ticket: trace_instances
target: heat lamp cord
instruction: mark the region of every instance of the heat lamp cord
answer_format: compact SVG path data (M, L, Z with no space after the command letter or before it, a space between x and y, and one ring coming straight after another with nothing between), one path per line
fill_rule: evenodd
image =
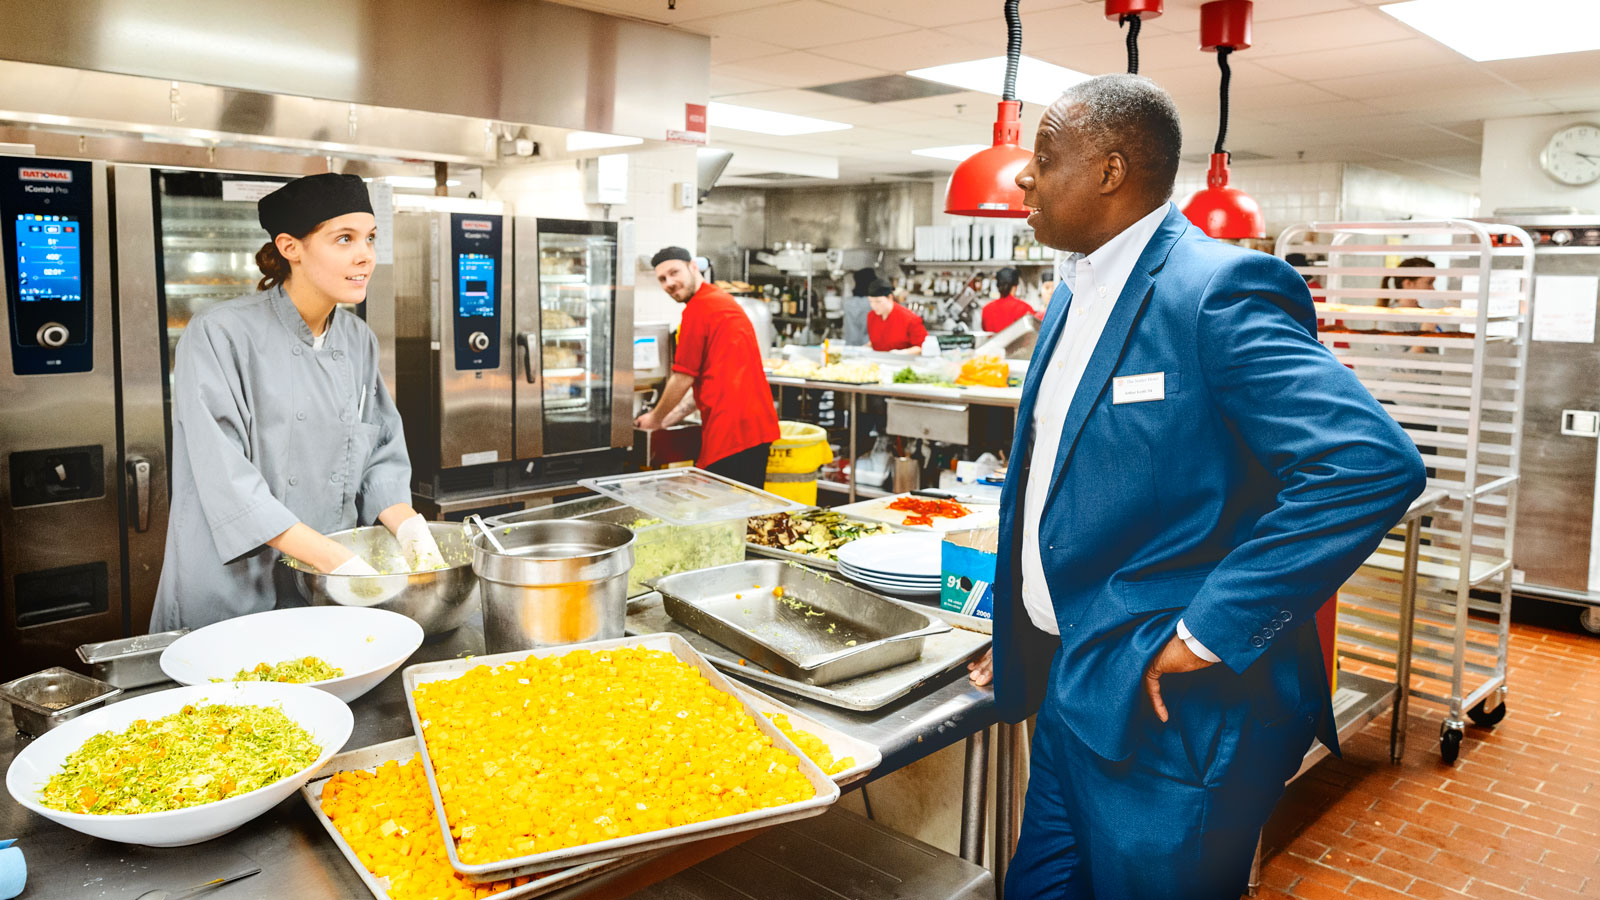
M1137 41L1142 25L1142 17L1135 13L1128 13L1121 16L1119 20L1119 27L1126 24L1129 30L1126 38L1127 58L1128 62L1127 69L1128 74L1138 74L1139 60Z
M1008 32L1007 61L1004 86L1003 101L1016 101L1016 82L1022 47L1022 34L1020 18L1018 9L1020 0L1005 0L1005 15Z
M1213 153L1220 154L1225 152L1224 147L1227 134L1229 114L1229 89L1231 77L1231 72L1228 60L1233 48L1228 46L1219 46L1216 50L1220 71L1220 111L1218 133Z

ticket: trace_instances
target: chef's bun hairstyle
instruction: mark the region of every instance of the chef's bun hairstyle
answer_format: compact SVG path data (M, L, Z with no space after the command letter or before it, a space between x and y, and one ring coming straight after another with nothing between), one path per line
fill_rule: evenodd
M275 239L266 241L255 255L256 264L263 276L257 283L257 291L266 291L287 281L292 271L290 264L277 248ZM307 235L292 235L298 239Z
M292 180L258 200L258 220L270 238L256 254L256 263L263 275L258 284L258 291L268 290L285 282L292 273L290 264L277 249L275 242L277 235L286 234L297 239L303 239L313 233L326 221L349 213L362 212L372 215L373 211L365 182L357 175L323 173Z
M1419 273L1418 275L1400 275L1384 276L1381 282L1381 290L1397 290L1401 288L1401 282L1409 278L1422 277L1429 277ZM1398 264L1398 268L1434 268L1435 264L1431 260L1421 257L1411 257L1403 260ZM1383 297L1378 299L1377 305L1385 307L1392 307L1395 301L1391 298Z

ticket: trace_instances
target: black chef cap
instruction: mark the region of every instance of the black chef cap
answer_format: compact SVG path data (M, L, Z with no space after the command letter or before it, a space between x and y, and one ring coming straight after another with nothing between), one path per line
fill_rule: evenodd
M997 270L995 278L997 285L1002 292L1008 292L1019 284L1021 280L1020 270L1015 267L1007 266Z
M323 173L292 180L258 201L258 218L261 225L274 240L278 234L288 234L297 238L306 236L327 220L351 213L361 212L372 214L373 210L366 185L358 175Z
M869 267L856 270L852 275L854 283L854 296L867 296L866 292L868 288L877 278L875 270Z
M677 260L687 263L692 263L692 257L686 249L675 246L669 246L658 251L651 259L652 269L667 261Z
M874 281L867 289L866 297L881 297L892 296L895 290L892 284L888 281L880 278Z

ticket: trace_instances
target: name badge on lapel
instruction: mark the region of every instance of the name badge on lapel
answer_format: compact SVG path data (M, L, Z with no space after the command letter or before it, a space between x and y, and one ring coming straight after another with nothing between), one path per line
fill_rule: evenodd
M1113 404L1136 403L1165 400L1165 372L1156 372L1143 374L1114 377L1113 382Z

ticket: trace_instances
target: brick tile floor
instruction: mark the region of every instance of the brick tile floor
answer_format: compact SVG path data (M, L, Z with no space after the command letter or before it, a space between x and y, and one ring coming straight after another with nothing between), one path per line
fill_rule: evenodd
M1405 762L1397 766L1388 763L1389 715L1381 716L1347 744L1343 759L1328 758L1291 785L1265 832L1260 897L1267 900L1341 898L1537 898L1541 900L1600 898L1600 638L1566 626L1576 618L1572 608L1530 603L1528 616L1519 607L1511 636L1508 715L1494 730L1469 727L1456 765L1442 764L1437 741L1443 710L1425 701L1412 701Z

